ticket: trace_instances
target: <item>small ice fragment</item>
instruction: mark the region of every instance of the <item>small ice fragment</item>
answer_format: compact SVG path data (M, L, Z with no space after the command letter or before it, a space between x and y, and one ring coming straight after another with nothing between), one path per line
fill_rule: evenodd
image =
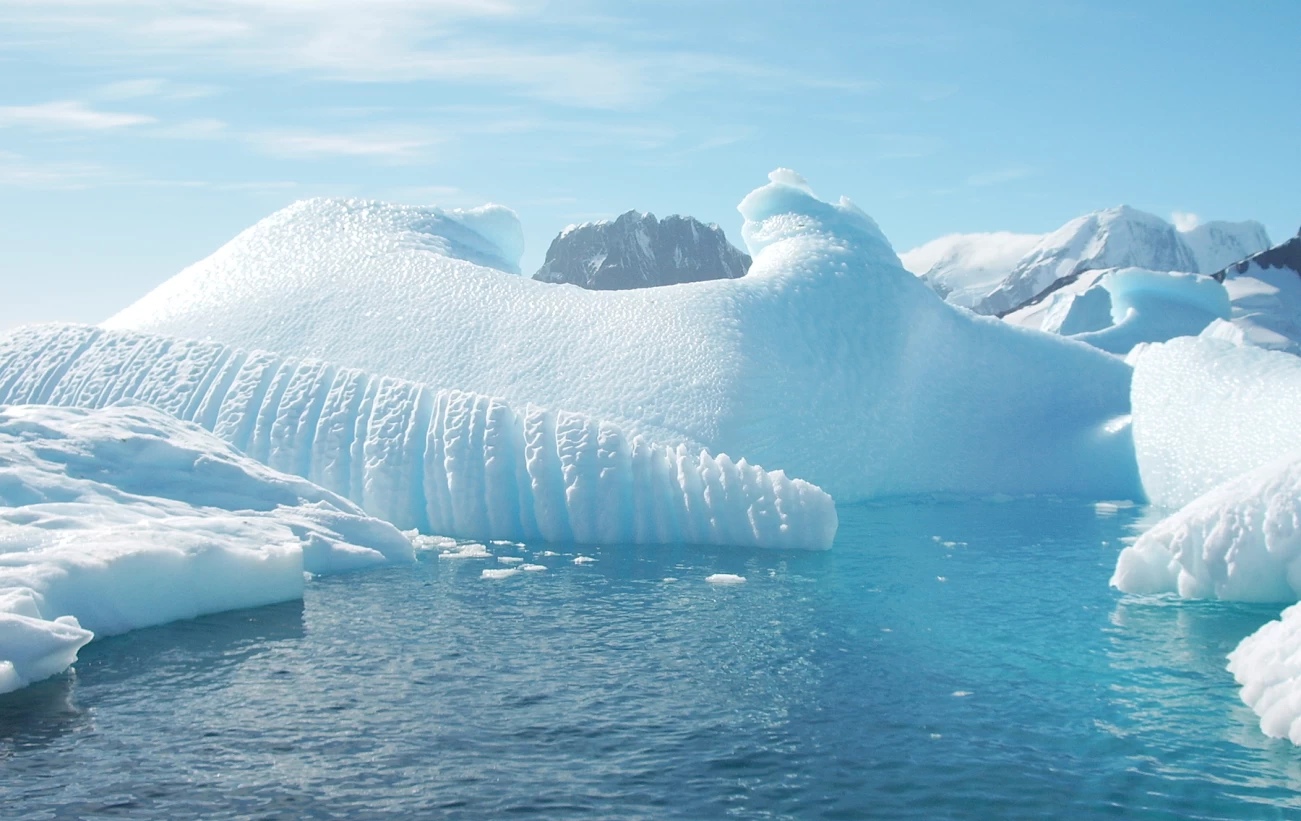
M948 581L947 577L941 576L936 576L938 582L944 583Z
M490 569L484 569L481 573L481 578L494 580L508 578L519 574L520 568L492 568Z
M439 559L487 558L492 558L492 554L489 553L484 545L477 543L469 543L462 545L453 545L451 550L439 553Z
M960 698L965 697L971 696L973 693L970 691L960 690L952 692L952 696Z
M677 582L675 581L679 580L675 577L665 577L662 581L665 583Z
M941 536L937 535L935 535L931 537L933 542L940 542L941 540Z
M732 585L746 583L746 577L734 574L717 573L706 577L705 582L712 584Z
M507 564L515 564L523 562L522 557L510 556L498 556L497 558L500 563Z
M945 547L951 548L956 546L958 544L954 541L945 541L940 544Z
M598 561L595 558L582 555L578 555L573 559L573 563L578 565L592 563Z
M546 566L535 564L523 564L518 567L519 570L526 572L538 572L547 570Z
M410 538L416 550L457 550L457 541L453 538L441 536L432 536L416 534Z

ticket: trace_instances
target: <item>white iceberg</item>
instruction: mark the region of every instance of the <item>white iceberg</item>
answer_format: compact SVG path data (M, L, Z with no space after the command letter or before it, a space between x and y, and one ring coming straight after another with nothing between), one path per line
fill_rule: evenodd
M497 397L517 409L532 404L584 413L620 429L623 436L739 457L805 478L844 501L915 493L1048 493L1095 498L1133 498L1140 494L1125 417L1129 410L1129 367L1086 346L981 319L946 304L904 268L873 221L847 200L821 202L798 175L782 170L741 202L744 239L755 262L745 277L636 291L595 292L531 281L455 257L441 237L448 225L429 210L358 201L314 200L296 204L250 228L211 257L185 270L106 323L107 327L218 341L245 350L266 350L415 381L435 391L456 389ZM255 381L253 392L281 389ZM484 233L481 243L492 244L498 231Z
M305 573L332 573L393 561L411 561L412 543L391 525L366 516L349 502L302 479L278 473L238 453L203 430L149 407L132 405L92 411L42 406L0 407L0 693L65 670L90 638L199 615L301 598Z
M1301 603L1285 609L1279 619L1268 623L1242 641L1229 656L1228 669L1242 687L1240 697L1260 718L1260 728L1267 736L1288 739L1294 744L1301 745Z

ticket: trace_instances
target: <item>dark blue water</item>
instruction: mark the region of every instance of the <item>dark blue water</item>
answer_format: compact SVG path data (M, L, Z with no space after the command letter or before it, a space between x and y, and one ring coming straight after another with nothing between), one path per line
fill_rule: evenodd
M821 554L690 548L612 548L584 551L600 560L584 566L519 548L493 548L551 566L550 571L490 582L478 576L495 561L424 558L418 565L313 581L304 602L216 616L99 641L85 648L74 673L0 699L0 818L73 818L846 818L1301 818L1301 751L1262 736L1224 667L1224 654L1277 609L1122 598L1105 584L1135 513L1101 516L1089 505L1033 501L1002 504L939 504L844 508L836 547ZM748 583L730 588L704 583L713 572L744 574Z

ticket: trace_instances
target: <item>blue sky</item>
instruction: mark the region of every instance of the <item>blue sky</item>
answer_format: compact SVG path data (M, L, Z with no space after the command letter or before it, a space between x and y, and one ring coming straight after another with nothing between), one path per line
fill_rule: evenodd
M473 0L0 0L0 327L51 319L100 321L262 217L297 199L317 195L365 197L458 206L500 201L520 213L527 237L526 273L537 268L551 238L567 224L635 209L689 214L718 223L739 242L738 201L776 166L794 167L826 198L846 194L876 218L899 251L952 231L1047 231L1089 210L1124 203L1165 216L1179 210L1210 219L1260 219L1277 242L1301 225L1301 58L1295 46L1301 10L1297 0L1261 0L1242 6L1218 2L740 2Z

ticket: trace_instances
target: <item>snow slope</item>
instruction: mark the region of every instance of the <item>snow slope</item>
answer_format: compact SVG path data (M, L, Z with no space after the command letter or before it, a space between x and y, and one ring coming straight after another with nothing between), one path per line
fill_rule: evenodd
M1185 230L1180 230L1180 235L1191 251L1196 262L1196 273L1212 274L1268 248L1271 244L1265 227L1257 221L1231 222L1223 221L1213 221L1199 224Z
M412 558L412 543L390 525L368 517L350 503L306 481L275 472L243 456L199 428L144 405L117 406L94 411L36 406L0 407L0 693L58 673L74 661L79 648L94 637L199 615L301 598L305 572L328 573Z
M1138 349L1129 358L1134 365L1133 394L1133 437L1143 488L1152 504L1172 509L1182 507L1211 489L1301 447L1301 358L1212 338L1184 337Z
M1042 235L995 232L991 233L953 234L938 238L900 255L904 268L921 277L945 300L961 307L974 308L999 284L1025 255L1042 239Z
M832 498L804 481L682 445L674 450L623 434L617 427L579 414L513 407L498 399L456 391L436 391L405 380L376 377L356 369L233 349L217 344L85 327L52 325L23 328L0 340L0 403L36 403L95 408L123 399L146 401L183 420L193 421L260 462L307 478L360 504L370 513L405 528L466 538L624 543L677 542L819 548L829 548L837 526Z
M106 323L108 327L162 333L315 358L424 383L432 389L452 388L589 414L659 443L702 446L807 478L844 501L891 494L1045 492L1103 498L1131 497L1139 492L1128 431L1117 419L1128 413L1129 368L1089 347L973 317L947 304L903 268L874 222L847 200L823 202L793 172L781 171L742 201L743 237L755 261L746 277L635 291L599 292L549 286L456 260L410 238L428 223L422 209L352 201L316 200L299 203L249 229L208 259L187 269Z

